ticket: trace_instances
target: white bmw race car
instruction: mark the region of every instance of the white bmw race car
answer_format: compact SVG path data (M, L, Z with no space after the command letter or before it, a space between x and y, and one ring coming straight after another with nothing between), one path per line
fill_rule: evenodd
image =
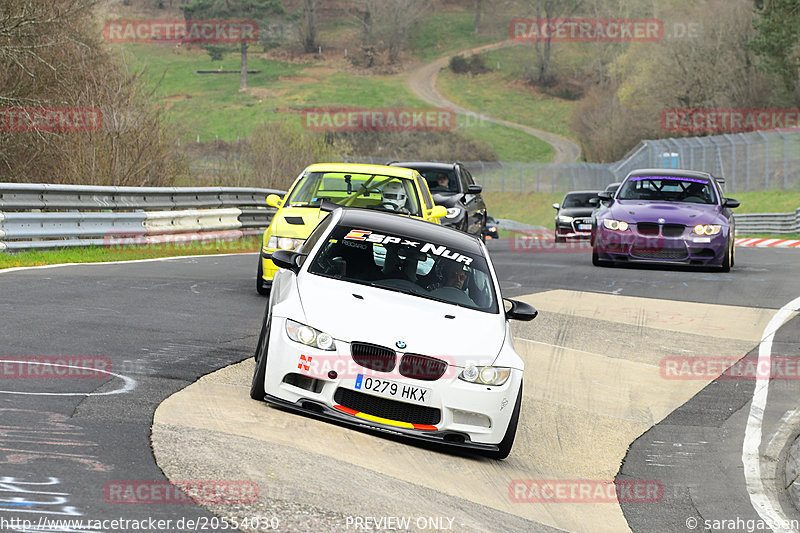
M473 450L493 458L504 459L512 448L520 412L524 362L513 349L508 319L533 320L538 311L522 302L501 299L499 285L485 246L475 237L427 222L381 212L338 208L324 219L298 251L278 251L272 259L281 268L275 276L255 355L256 363L250 397L284 408L351 426L403 435L418 440Z

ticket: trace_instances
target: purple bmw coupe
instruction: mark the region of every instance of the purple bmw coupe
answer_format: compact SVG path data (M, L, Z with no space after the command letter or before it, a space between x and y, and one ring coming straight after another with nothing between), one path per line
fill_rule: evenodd
M609 204L598 211L592 229L593 264L597 266L612 265L617 262L639 262L720 267L723 272L728 272L734 263L734 223L731 209L740 205L737 200L725 198L717 180L707 172L667 169L643 169L631 172L615 193L600 193L599 198Z

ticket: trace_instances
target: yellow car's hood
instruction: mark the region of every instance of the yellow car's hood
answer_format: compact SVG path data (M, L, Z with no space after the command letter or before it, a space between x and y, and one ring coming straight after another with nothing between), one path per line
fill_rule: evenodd
M270 226L270 235L300 239L306 239L317 225L328 215L328 212L322 210L317 207L287 207L279 210Z

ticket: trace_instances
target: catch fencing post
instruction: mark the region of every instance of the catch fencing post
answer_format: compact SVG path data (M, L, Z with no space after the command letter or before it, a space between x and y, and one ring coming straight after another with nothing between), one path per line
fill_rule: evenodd
M769 149L769 140L767 136L761 131L757 131L758 134L764 139L765 143L765 152L764 150L765 158L765 190L769 190L770 175L769 174L769 160L770 156Z

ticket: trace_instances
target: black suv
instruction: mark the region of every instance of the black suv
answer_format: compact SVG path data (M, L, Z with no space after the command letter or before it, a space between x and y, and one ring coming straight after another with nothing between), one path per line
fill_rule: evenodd
M447 216L440 221L442 225L453 227L485 240L487 213L486 206L481 194L482 187L476 184L470 172L460 163L410 162L391 161L388 165L413 169L418 171L426 180L434 199L435 204L447 207Z

